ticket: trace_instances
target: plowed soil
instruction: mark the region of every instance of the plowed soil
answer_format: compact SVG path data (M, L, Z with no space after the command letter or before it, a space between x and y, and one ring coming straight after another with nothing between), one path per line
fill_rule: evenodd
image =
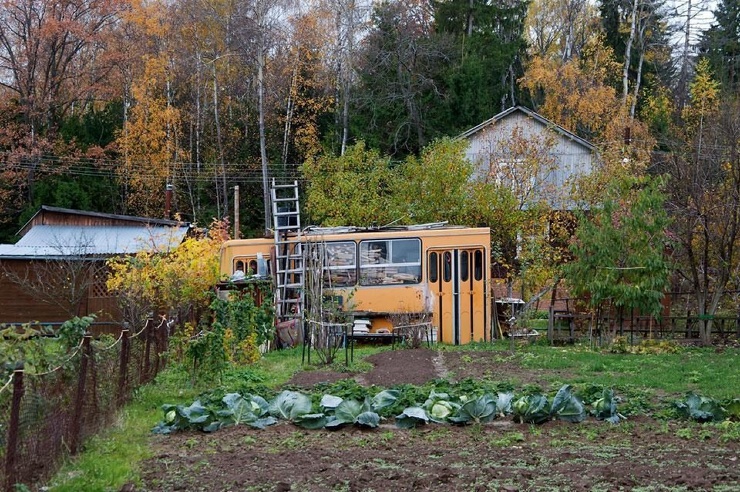
M540 426L516 424L509 419L500 419L489 424L460 427L433 424L412 430L399 430L390 422L383 422L380 429L366 430L347 428L336 431L308 431L283 422L262 431L242 426L223 429L213 434L187 433L151 437L156 454L142 465L143 483L135 489L143 491L398 491L442 490L465 491L616 491L620 490L667 491L740 491L740 442L725 438L718 430L684 422L665 422L637 416L616 425L589 419L577 425L553 421ZM552 379L567 380L569 375L522 368L514 358L493 360L490 352L455 352L420 349L382 352L369 358L375 369L360 376L323 371L299 372L290 383L307 388L317 384L354 376L362 384L386 387L404 383L419 384L441 376L455 381L469 377L547 386Z

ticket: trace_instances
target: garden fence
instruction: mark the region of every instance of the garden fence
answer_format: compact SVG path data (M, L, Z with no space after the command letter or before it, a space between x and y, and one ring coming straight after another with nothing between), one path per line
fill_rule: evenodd
M618 336L626 338L629 343L634 344L646 339L660 339L692 343L698 343L700 339L700 325L708 319L712 319L712 334L714 340L723 341L730 339L740 339L740 315L734 314L727 315L701 316L689 312L678 314L667 314L658 318L619 311L583 312L571 309L558 310L551 306L549 310L547 330L548 340L552 342L562 341L573 342L579 339L596 339L599 343L610 342L610 337Z
M0 486L4 492L14 491L23 485L33 490L54 474L65 457L80 452L83 441L112 422L118 409L128 401L137 387L150 381L164 367L169 334L167 324L150 320L136 334L124 329L115 341L107 345L87 334L65 360L50 371L38 372L32 367L16 367L7 380L0 382Z

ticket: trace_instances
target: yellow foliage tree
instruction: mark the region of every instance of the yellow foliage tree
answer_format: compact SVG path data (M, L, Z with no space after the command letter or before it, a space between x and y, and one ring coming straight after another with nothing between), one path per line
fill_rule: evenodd
M178 142L180 133L180 115L178 110L169 104L166 90L168 74L167 63L165 57L146 57L144 73L132 86L132 95L135 102L127 120L117 139L117 144L123 157L121 164L117 170L124 187L126 196L127 212L147 216L161 216L164 210L164 189L172 173L171 164L181 156Z
M332 86L331 75L322 62L324 47L327 43L327 33L320 30L320 20L317 13L311 12L294 19L294 40L284 60L286 76L290 81L284 121L283 164L288 164L293 155L297 156L298 162L302 162L318 154L321 150L321 138L319 124L319 118L331 111L334 101L328 89Z
M695 78L690 85L690 104L685 107L682 113L682 116L685 123L685 129L688 136L701 135L706 125L707 118L711 115L715 115L719 108L719 91L720 87L718 82L714 80L709 61L703 57L697 65Z
M571 131L589 140L600 140L605 136L608 123L617 117L624 109L616 94L616 90L610 85L615 74L619 73L620 64L615 61L613 51L604 45L600 37L588 42L581 58L575 57L564 63L558 60L537 56L533 58L520 82L521 86L529 90L533 97L539 113Z
M219 279L219 253L221 244L228 238L228 224L222 221L213 221L207 232L190 236L170 251L160 251L153 248L147 248L132 256L113 258L108 263L111 272L107 281L108 290L118 294L127 321L138 325L154 312L163 312L175 315L180 323L197 322L211 301L210 292Z

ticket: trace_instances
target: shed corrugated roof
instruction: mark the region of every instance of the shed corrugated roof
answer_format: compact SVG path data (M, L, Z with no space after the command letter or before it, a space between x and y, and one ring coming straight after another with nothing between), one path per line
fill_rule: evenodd
M0 245L0 258L28 259L67 256L109 256L123 254L133 254L145 249L153 249L164 251L175 247L182 242L188 231L188 226L173 227L153 226L97 226L37 225L29 230L15 245Z

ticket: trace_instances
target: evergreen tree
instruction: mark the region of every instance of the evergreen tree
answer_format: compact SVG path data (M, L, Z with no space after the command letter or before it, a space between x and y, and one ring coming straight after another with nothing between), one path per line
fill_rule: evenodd
M443 72L451 57L451 47L433 33L431 20L421 3L385 2L376 6L373 18L374 26L366 38L364 48L358 68L359 83L355 92L355 108L352 112L352 125L354 135L363 135L369 148L379 148L383 152L397 157L417 153L430 141L444 133L448 128L439 122L438 117L445 94L443 83Z
M526 43L523 35L528 1L516 0L493 2L482 0L441 0L433 3L435 12L435 26L438 33L451 37L455 46L456 58L445 75L448 88L447 113L455 118L448 122L453 129L463 130L481 122L503 110L519 103L519 92L516 82L523 74L522 62L526 52Z
M715 21L702 35L700 46L700 53L709 60L712 69L717 79L721 84L725 92L735 94L740 88L740 4L735 0L720 0L714 13Z

